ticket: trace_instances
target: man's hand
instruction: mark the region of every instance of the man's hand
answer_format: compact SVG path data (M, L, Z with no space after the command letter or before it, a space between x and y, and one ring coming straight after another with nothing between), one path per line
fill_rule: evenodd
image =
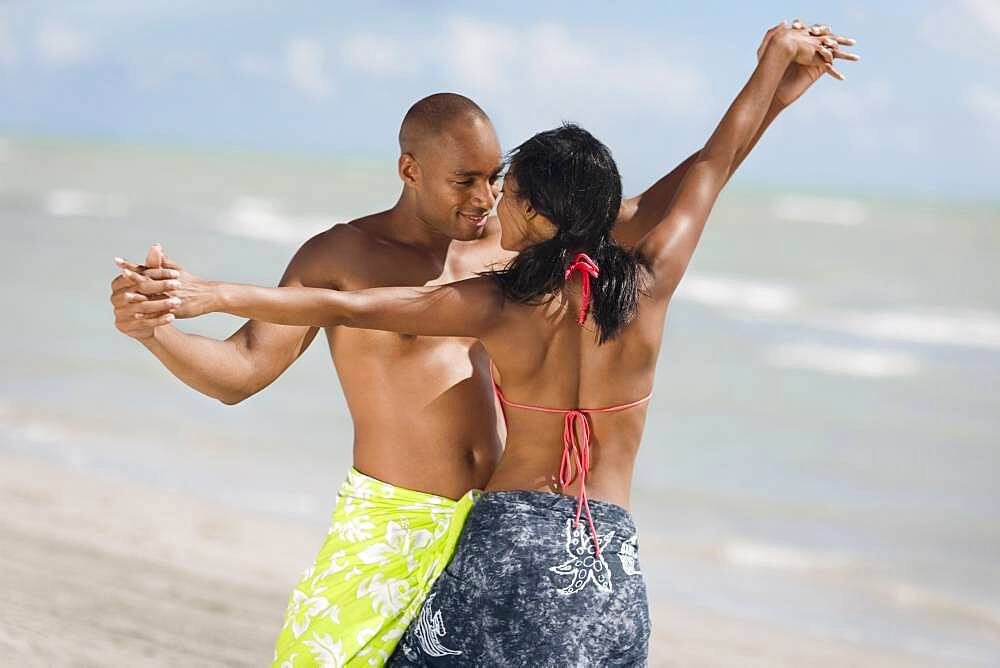
M112 282L111 302L114 308L116 328L124 334L138 340L149 339L154 337L156 327L166 325L173 321L175 316L163 307L169 306L169 299L161 297L160 291L168 288L141 284L124 275L119 275ZM141 314L155 314L156 318L136 318ZM167 280L158 282L166 285Z
M845 77L831 65L836 58L857 62L861 58L855 54L843 51L840 47L854 45L856 40L831 33L830 27L822 24L815 24L808 29L796 18L789 27L783 22L766 33L757 51L757 58L760 59L771 41L776 38L787 41L795 54L795 60L787 69L775 93L775 102L782 107L787 107L800 97L807 89L825 73L843 81Z
M132 317L139 321L157 321L169 315L178 318L190 318L217 311L221 305L221 283L203 280L189 274L170 269L160 270L147 269L145 275L123 268L122 273L123 278L131 282L138 291L145 293L162 290L165 298L158 301L147 302L144 308L137 308ZM156 280L161 277L166 280Z
M115 257L115 263L122 269L142 276L149 280L140 282L123 274L116 277L112 282L111 302L114 308L116 328L124 334L138 340L153 338L157 327L169 324L176 316L168 311L174 305L165 292L178 285L171 282L183 277L194 278L164 254L159 244L154 244L149 251L144 265L137 265ZM150 316L138 319L137 315Z

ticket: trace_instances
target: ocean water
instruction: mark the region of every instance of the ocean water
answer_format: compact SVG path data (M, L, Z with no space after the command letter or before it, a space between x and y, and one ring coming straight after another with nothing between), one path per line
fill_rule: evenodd
M716 208L689 274L672 305L632 499L642 535L642 557L652 603L678 602L773 624L799 633L896 649L949 666L1000 665L1000 274L1000 205L979 202L934 202L883 196L754 189L737 181ZM230 408L185 388L136 343L116 332L108 299L115 255L139 260L154 240L192 272L215 278L272 284L299 243L332 223L388 206L398 195L393 163L0 139L0 289L6 325L0 332L0 449L31 454L77 470L108 472L322 528L350 459L351 425L324 343L318 342L271 388ZM239 320L212 315L180 327L221 338L237 328Z

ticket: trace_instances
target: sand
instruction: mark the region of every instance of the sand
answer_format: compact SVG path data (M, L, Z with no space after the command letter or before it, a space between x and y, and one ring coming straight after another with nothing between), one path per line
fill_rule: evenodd
M322 529L238 511L177 493L161 491L116 478L71 471L29 457L0 454L0 662L8 666L267 666L290 590L324 538ZM687 667L746 666L925 666L929 664L876 649L809 637L706 610L660 606L655 611L651 666Z

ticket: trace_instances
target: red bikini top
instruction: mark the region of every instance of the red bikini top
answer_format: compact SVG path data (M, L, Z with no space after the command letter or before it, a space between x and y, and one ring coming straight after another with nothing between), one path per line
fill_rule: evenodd
M591 429L589 413L607 413L616 412L639 406L649 401L653 392L640 399L629 403L599 408L577 408L573 409L553 408L507 401L494 379L493 383L496 395L500 401L505 423L507 419L505 406L547 413L559 413L564 415L564 446L559 471L559 483L565 487L572 483L579 474L580 486L574 528L578 527L582 511L586 509L586 515L595 549L596 557L601 555L599 542L589 506L585 484L590 467L590 441ZM582 301L580 317L578 323L582 326L586 318L591 295L590 278L599 276L599 268L587 254L579 253L566 271L567 280L576 271L580 272L582 284ZM578 424L580 429L580 438L576 437Z

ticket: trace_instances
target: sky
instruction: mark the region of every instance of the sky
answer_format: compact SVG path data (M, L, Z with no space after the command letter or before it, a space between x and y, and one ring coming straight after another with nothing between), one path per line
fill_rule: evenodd
M450 89L471 96L492 116L505 148L563 121L578 122L611 146L629 189L656 178L703 144L755 66L755 50L766 29L791 16L788 4L772 2L512 2L484 4L436 2L297 3L170 0L92 0L82 3L0 0L0 136L36 136L229 150L319 154L350 159L393 159L398 124L410 104L426 94ZM1000 199L1000 0L956 0L949 3L883 1L831 3L799 2L802 20L828 22L839 33L856 38L861 63L839 62L846 82L825 77L779 118L737 176L745 184L837 192Z

